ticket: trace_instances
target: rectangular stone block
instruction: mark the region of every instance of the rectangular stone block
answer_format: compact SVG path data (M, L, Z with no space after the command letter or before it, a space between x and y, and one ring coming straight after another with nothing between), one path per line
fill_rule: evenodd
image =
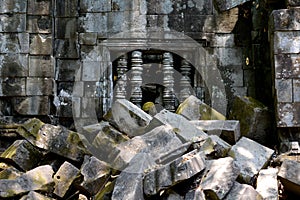
M60 39L66 39L73 38L76 36L77 28L77 19L75 18L56 18L55 23L55 38ZM64 27L66 28L61 28Z
M1 0L0 3L0 13L25 13L26 11L27 5L27 1L21 0Z
M78 77L78 81L80 78L80 72L81 62L78 60L72 60L58 59L56 63L57 65L58 75L57 80L60 81L74 81L76 80L75 77Z
M111 0L96 0L92 1L88 0L81 0L80 3L80 12L86 13L89 12L107 12L111 11Z
M28 53L29 51L29 34L27 33L20 33L16 34L10 33L0 33L0 42L1 40L0 47L0 53Z
M29 76L32 77L54 77L54 70L53 61L52 57L48 56L30 56L29 59Z
M55 42L54 52L56 57L61 58L79 58L79 46L78 42L76 38L71 38L73 39L56 39Z
M55 1L55 13L54 13L56 17L74 17L78 16L78 9L77 11L78 4L78 0L66 0L64 1Z
M1 74L0 72L0 77L27 77L28 75L28 55L24 54L4 54L0 55L0 68Z
M52 36L47 34L31 34L30 37L30 54L33 55L51 55L52 53Z
M300 178L299 174L300 174L299 168L300 170L300 166L299 162L291 160L284 160L279 171L278 176L282 182L282 183L286 189L287 190L299 196L300 194Z
M293 79L293 102L300 102L300 79Z
M298 102L294 102L296 103L278 103L277 106L277 127L300 127L300 111L299 113L300 107L300 103Z
M275 31L285 30L284 31L300 30L300 18L299 11L300 13L300 9L299 7L297 8L292 8L286 9L274 10L271 15L271 28Z
M28 0L28 3L27 14L32 15L50 15L51 13L51 7L52 5L51 0Z
M40 96L41 95L48 95L52 94L53 84L53 79L47 78L27 78L26 85L26 95Z
M107 14L105 13L88 13L84 16L79 17L79 20L80 32L93 32L100 33L104 35L106 34L107 30ZM120 19L115 18L114 20L118 21Z
M26 93L25 90L26 79L24 78L3 78L1 79L0 80L0 96L7 96L5 97L14 96L25 96Z
M112 11L122 11L120 12L127 11L139 11L140 9L140 5L141 1L137 0L128 1L118 0L112 0L111 7L112 5Z
M212 41L210 45L212 47L233 47L235 46L234 39L234 34L231 33L227 34L216 33L213 37Z
M296 7L300 6L300 4L299 0L284 0L286 1L286 5L291 7L295 7L298 6Z
M0 28L0 32L25 32L26 28L26 14L12 14L8 15L4 14L2 15L0 15L0 19L1 23Z
M84 61L83 63L82 76L82 80L85 81L99 81L100 79L101 66L101 62L93 61Z
M80 33L79 36L79 42L80 44L89 45L95 45L97 42L97 33Z
M49 106L50 108L49 102L49 98L46 96L34 96L30 97L15 97L13 100L13 112L21 115L48 115L49 113Z
M300 31L279 32L277 30L275 33L274 31L274 46L273 46L275 55L276 54L285 53L296 53L296 54L300 52Z
M240 48L215 48L214 50L214 54L215 54L217 58L217 62L218 62L220 66L225 66L223 67L230 66L241 66L243 63L243 57L242 52Z
M278 54L274 56L275 62L275 74L276 78L280 79L283 78L300 78L300 54Z
M273 200L277 200L278 198L278 184L277 177L278 169L274 168L267 168L269 169L264 169L260 171L257 180L257 186L256 190L260 193L263 198L264 199Z
M247 2L251 0L214 0L214 4L216 9L220 11L230 10L231 9Z
M277 101L280 102L293 102L293 88L292 79L275 79L275 86L277 97Z
M37 16L27 15L27 32L32 33L51 33L52 29L52 18L49 16Z

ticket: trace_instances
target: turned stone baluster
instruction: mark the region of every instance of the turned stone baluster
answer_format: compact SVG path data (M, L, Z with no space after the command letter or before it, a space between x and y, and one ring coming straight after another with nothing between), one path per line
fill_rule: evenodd
M163 54L163 84L165 88L164 87L163 96L163 101L165 109L166 109L172 112L175 112L175 103L174 84L174 80L173 73L174 75L173 62L173 58L171 53L168 52Z
M132 61L131 76L131 83L132 89L130 101L139 107L141 107L142 101L142 90L141 88L143 80L142 79L143 65L142 56L142 52L138 51L134 51L132 54L131 63Z
M118 79L117 83L116 94L116 99L125 99L126 97L127 76L126 74L127 70L127 61L125 56L124 55L118 60L117 73Z
M182 60L181 64L181 68L180 68L182 76L180 81L180 85L181 91L180 89L179 100L181 104L186 98L188 98L191 94L190 88L191 84L191 80L189 76L190 76L191 71L191 67L189 63L185 60Z

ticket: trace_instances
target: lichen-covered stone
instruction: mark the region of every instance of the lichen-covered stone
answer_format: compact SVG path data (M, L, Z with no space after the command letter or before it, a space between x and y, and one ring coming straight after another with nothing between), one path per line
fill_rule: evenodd
M233 186L227 195L224 199L225 200L241 199L254 200L263 200L262 196L251 186L246 184L241 184L237 182L235 182Z
M225 118L222 114L210 107L206 104L197 98L195 96L191 95L181 104L179 106L176 112L176 113L181 115L185 117L189 120L225 120Z
M55 194L60 197L63 198L69 189L69 188L74 181L79 177L80 177L80 170L73 165L66 161L67 162L64 162L56 173L55 172L54 179L55 185L54 190L54 194Z
M49 165L43 165L26 172L22 175L17 178L12 180L6 179L0 179L0 197L5 198L23 194L30 191L35 191L50 192L53 190L54 182L52 177L53 177L54 172L51 166Z
M105 184L105 187L94 196L94 199L97 200L109 199L111 196L114 188L115 182L115 180L111 182L112 181L110 181Z
M210 161L204 172L204 175L201 181L200 185L206 195L207 197L208 195L210 199L223 199L230 190L239 174L239 169L232 158L228 157L224 158L222 158L215 160Z
M277 106L277 113L276 117L277 121L277 126L280 127L299 127L300 125L300 111L299 113L300 106L300 102L296 102L292 103L278 103Z
M240 130L240 125L239 121L235 120L194 120L190 122L201 130L205 132L209 135L216 135L218 136L230 144L235 144L233 143L237 142L241 135Z
M0 155L0 158L8 160L11 162L13 162L19 166L19 167L25 171L32 169L33 167L37 165L40 160L40 157L43 155L41 151L25 140L16 140L9 148Z
M273 200L277 200L279 192L278 191L278 182L277 177L278 169L274 168L267 168L269 169L264 169L260 171L258 176L256 186L257 184L256 190L263 198L264 199Z
M242 137L231 149L227 154L233 158L235 163L240 169L240 173L239 178L241 179L246 183L251 183L251 179L264 167L268 164L268 162L273 154L274 150L268 148L248 138L244 137Z
M48 197L37 192L31 191L26 195L25 195L21 198L19 199L22 200L30 200L28 199L33 200L55 200L54 198Z
M262 144L266 144L271 139L273 139L271 133L272 128L271 115L267 107L260 102L250 97L236 97L234 101L233 106L230 112L229 119L238 120L240 123L241 136L244 136L254 140Z
M166 125L171 126L173 130L182 140L186 142L188 141L192 141L197 138L205 139L207 138L207 134L200 130L195 127L192 123L182 116L168 111L167 110L163 110L161 111L155 115L147 127L146 131L148 131L158 126L162 125Z
M201 146L199 151L203 151L207 157L211 157L216 158L226 157L229 150L230 150L231 146L226 142L217 136L215 135L210 135Z
M4 179L13 180L17 178L23 174L23 172L21 172L18 170L12 167L11 167L4 169L0 171L0 179Z
M9 15L3 14L1 15L0 16L1 25L0 28L0 32L25 32L26 28L26 15L24 14L11 14Z
M110 121L113 124L121 131L125 133L130 136L135 136L143 134L145 130L145 128L149 123L152 118L150 115L149 115L132 103L125 99L120 99L115 101L112 107L110 112L105 116L104 116L106 120Z
M283 184L285 189L295 194L300 195L300 176L299 178L300 170L300 163L296 161L290 160L284 160L281 166L279 171L278 176Z
M107 163L104 162L100 160L93 156L91 157L86 156L80 170L80 172L83 176L83 180L81 184L82 187L92 195L93 195L97 194L99 190L103 187L106 182L107 179L110 174L110 168Z

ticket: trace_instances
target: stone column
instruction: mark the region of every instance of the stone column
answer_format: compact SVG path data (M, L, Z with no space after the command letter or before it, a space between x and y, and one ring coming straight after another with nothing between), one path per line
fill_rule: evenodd
M186 98L188 98L191 94L190 88L191 84L191 80L189 76L190 76L191 67L189 63L185 60L183 59L181 63L181 68L180 68L182 76L180 81L180 85L181 91L180 89L179 100L181 104Z
M126 97L127 76L126 73L128 69L127 68L127 60L125 56L121 56L119 60L118 59L117 74L118 80L116 86L117 86L116 91L116 99L125 99Z
M142 52L138 51L134 51L132 54L131 63L132 61L131 78L131 84L132 88L130 101L139 107L141 107L142 101L142 88L141 90L142 82L143 63L142 58Z
M174 84L174 79L173 75L174 71L173 66L173 58L171 53L167 52L163 54L163 84L165 88L164 87L163 96L163 101L165 109L166 109L172 112L175 112L175 103Z

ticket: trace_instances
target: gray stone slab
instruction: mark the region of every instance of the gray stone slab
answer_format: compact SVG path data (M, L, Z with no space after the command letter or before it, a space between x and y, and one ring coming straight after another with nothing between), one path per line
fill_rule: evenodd
M79 17L80 28L82 31L80 32L87 32L102 33L104 36L107 32L107 21L108 21L106 13L88 13L83 17Z
M287 31L279 32L281 31L278 31L274 32L274 46L271 48L274 48L274 52L275 54L284 53L299 53L300 51L300 31Z
M242 137L231 149L228 154L230 156L234 159L235 164L240 168L240 172L239 177L241 179L246 183L251 183L251 179L264 167L267 165L270 159L274 152L274 150L268 148L248 138L244 137Z
M53 59L49 56L29 56L29 76L32 77L54 77L54 72Z
M203 151L208 158L217 158L226 157L229 150L230 150L231 146L226 142L217 136L215 135L210 135L203 143L200 147L200 151Z
M1 83L0 92L0 96L8 96L6 97L15 96L25 96L26 94L26 79L24 78L11 78L8 77L4 78L0 78L0 85Z
M215 8L219 10L220 11L230 10L231 9L245 3L249 1L250 0L214 0L214 2Z
M191 141L196 138L205 139L207 138L207 134L197 128L185 118L183 116L170 112L166 110L162 110L162 111L155 115L148 126L146 130L147 131L161 125L167 125L171 126L176 133L183 141L188 142L186 141Z
M78 4L78 0L66 0L64 1L55 1L55 13L54 13L56 17L74 17L78 16L78 8L77 10Z
M97 33L80 33L79 36L79 40L80 44L89 45L96 45L97 39Z
M85 0L81 0L80 3L80 12L107 12L111 11L111 0L97 0L93 1Z
M296 161L290 160L284 160L281 166L279 171L278 176L283 184L285 189L295 194L300 195L300 176L299 178L300 170L300 163Z
M80 69L81 63L79 60L71 60L59 59L56 61L58 73L58 81L74 81L77 79L74 77L79 76L80 79L80 77L78 74L80 73ZM75 83L78 84L80 83ZM82 94L81 96L83 96Z
M0 63L1 77L27 77L28 75L28 64L29 66L28 59L28 55L22 54L17 54L19 55L13 54L7 54L3 55L0 55Z
M277 101L280 102L293 102L293 88L292 79L275 79L275 85Z
M300 127L300 113L299 111L300 107L300 103L298 102L294 102L296 103L278 103L277 106L277 126L280 127Z
M235 120L192 120L191 123L201 130L205 132L209 135L216 135L218 136L230 144L232 144L236 143L241 136L240 129L240 125L239 121Z
M76 18L70 17L68 18L56 18L55 21L55 26L54 30L55 38L60 39L67 39L76 37L78 29L78 21ZM65 27L66 28L61 28L61 27Z
M239 169L232 158L230 157L224 157L226 158L222 158L215 160L210 161L207 166L204 172L203 178L201 179L200 186L203 190L206 195L213 199L223 199L230 190L239 174Z
M63 58L78 59L79 57L79 45L77 41L77 35L75 38L67 39L56 39L54 43L54 48L55 56L58 58Z
M298 79L300 78L300 68L299 64L300 54L278 54L274 56L275 62L275 74L276 78L280 79L284 78L283 79L295 78Z
M33 55L51 55L52 53L52 35L44 34L31 34L30 37L30 54Z
M45 0L41 1L37 0L28 0L28 4L27 13L31 15L50 15L52 13L51 8L52 3L51 0Z
M279 193L278 188L278 182L277 177L278 169L274 168L267 168L269 169L264 169L260 171L257 180L256 187L256 191L261 195L263 199L273 200L277 200L278 198Z
M241 184L237 182L236 181L230 191L224 199L225 200L241 199L254 200L263 200L262 196L257 192L255 190L252 186L245 184Z
M48 115L50 112L50 104L49 97L47 96L33 96L31 97L16 97L12 99L13 111L19 114L24 115Z
M293 79L293 101L296 102L300 102L300 80L298 79Z
M188 192L185 196L184 200L203 200L207 199L205 197L205 195L202 189L198 187L199 188L197 188L194 190Z
M11 0L9 1L4 0L0 1L0 13L25 13L26 11L27 5L27 1L19 0Z
M292 8L286 9L274 10L271 15L271 26L272 30L276 31L283 30L287 31L296 30L300 30L300 18L299 11L300 13L300 9L299 7L297 8Z
M14 33L0 33L0 42L1 40L0 47L0 53L29 53L29 34L27 33L18 33L12 34Z
M0 19L1 23L0 28L0 32L25 32L26 30L26 14L14 14L10 15L2 14L4 15L0 15Z
M51 95L53 92L53 79L49 78L31 78L29 76L26 80L26 87L27 85L26 91L26 95L30 96L34 96Z

